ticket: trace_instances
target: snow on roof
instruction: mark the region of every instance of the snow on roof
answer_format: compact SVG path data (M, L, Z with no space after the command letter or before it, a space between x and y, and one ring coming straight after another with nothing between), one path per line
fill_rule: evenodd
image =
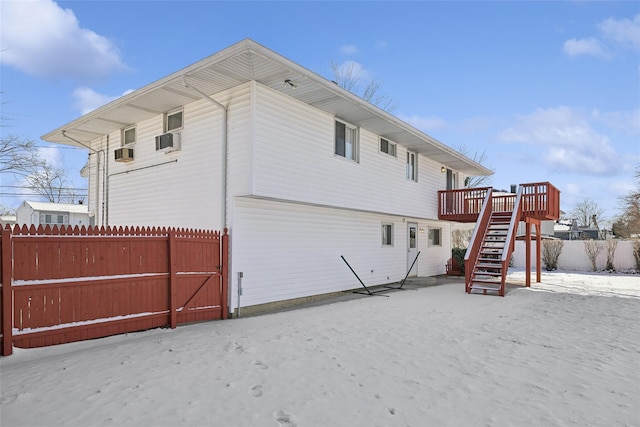
M39 211L62 212L76 213L83 214L89 214L87 205L72 204L56 203L45 202L25 201L24 203L28 205L33 209Z

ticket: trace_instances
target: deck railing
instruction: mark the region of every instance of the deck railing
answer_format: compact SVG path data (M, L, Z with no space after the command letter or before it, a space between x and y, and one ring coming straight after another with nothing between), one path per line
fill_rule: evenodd
M460 222L475 222L482 209L483 203L490 188L474 188L470 189L448 190L438 191L438 199L439 219ZM542 183L535 183L521 184L522 190L522 198L521 205L523 219L528 217L541 220L555 220L560 218L560 191L547 181ZM516 194L497 195L494 193L491 199L493 212L512 212L516 202Z

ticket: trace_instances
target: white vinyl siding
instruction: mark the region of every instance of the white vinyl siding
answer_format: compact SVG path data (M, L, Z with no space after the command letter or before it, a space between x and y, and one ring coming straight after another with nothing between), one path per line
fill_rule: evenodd
M103 219L108 218L109 225L164 226L215 229L225 228L222 222L224 205L221 200L222 190L222 111L204 99L183 106L184 122L181 132L182 150L169 156L155 150L155 137L163 133L165 117L161 114L151 119L136 124L137 135L135 167L128 167L113 160L113 150L117 148L112 142L107 149L106 138L100 138L94 148L100 150L107 150L108 168L108 177L105 184L101 168L98 185L100 198L95 197L95 155L90 156L92 180L89 187L90 197L90 209L97 211L96 224L104 225ZM228 106L227 134L229 139L227 180L228 198L234 192L245 194L250 190L251 163L250 144L251 84L246 84L216 95L215 99ZM101 209L104 198L102 190L103 186L108 188L108 208ZM232 204L227 204L227 214L231 215ZM117 141L113 135L110 141Z
M251 195L324 205L427 218L437 218L437 191L444 189L445 182L440 171L440 164L423 157L418 162L421 178L419 183L407 181L405 165L406 148L396 145L397 155L402 161L393 162L385 155L379 155L379 136L363 128L359 128L359 162L356 168L352 162L336 161L334 149L335 120L333 116L256 83L254 140L252 154L252 182Z
M406 224L401 216L393 217L341 209L336 209L250 198L238 197L235 202L232 230L232 258L231 286L237 286L238 273L243 272L241 307L276 301L360 288L360 284L340 257L344 257L368 287L402 280L407 272L407 233L395 233L393 246L382 247L380 243L381 223L392 224L395 230L406 230ZM418 250L423 251L416 264L419 276L443 274L451 249L447 246L427 249L427 240L424 234L418 234ZM231 307L237 307L237 289L231 292L233 300ZM419 223L419 227L427 227L438 222Z

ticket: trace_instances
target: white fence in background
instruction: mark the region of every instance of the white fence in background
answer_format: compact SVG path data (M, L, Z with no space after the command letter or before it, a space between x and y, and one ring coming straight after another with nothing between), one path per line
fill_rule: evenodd
M563 249L558 261L558 270L584 271L592 271L591 263L584 249L584 241L576 240L571 241L564 241ZM618 241L614 259L614 267L618 270L632 270L636 268L635 259L633 253L633 241ZM526 254L526 247L524 241L516 241L515 248L513 255L513 266L519 268L525 268ZM606 267L607 256L606 245L605 241L597 241L604 246L597 258L596 266L598 270L602 270ZM534 240L531 244L531 263L532 269L535 265L536 243ZM544 271L544 262L540 265Z

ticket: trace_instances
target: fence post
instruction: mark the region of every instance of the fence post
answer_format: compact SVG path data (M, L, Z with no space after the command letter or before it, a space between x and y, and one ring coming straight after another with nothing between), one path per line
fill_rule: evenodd
M176 255L176 232L174 228L170 228L168 231L168 241L169 263L169 293L170 327L175 330L177 323L177 318L176 295L175 297L177 282L176 262L177 264Z
M221 237L221 277L222 293L221 297L222 301L222 319L227 319L228 317L229 278L228 263L229 237L227 228L225 228L222 236Z
M13 342L12 337L13 315L12 288L13 266L12 241L12 232L9 226L1 230L1 250L0 250L2 262L2 332L3 336L2 355L7 356L12 354Z

